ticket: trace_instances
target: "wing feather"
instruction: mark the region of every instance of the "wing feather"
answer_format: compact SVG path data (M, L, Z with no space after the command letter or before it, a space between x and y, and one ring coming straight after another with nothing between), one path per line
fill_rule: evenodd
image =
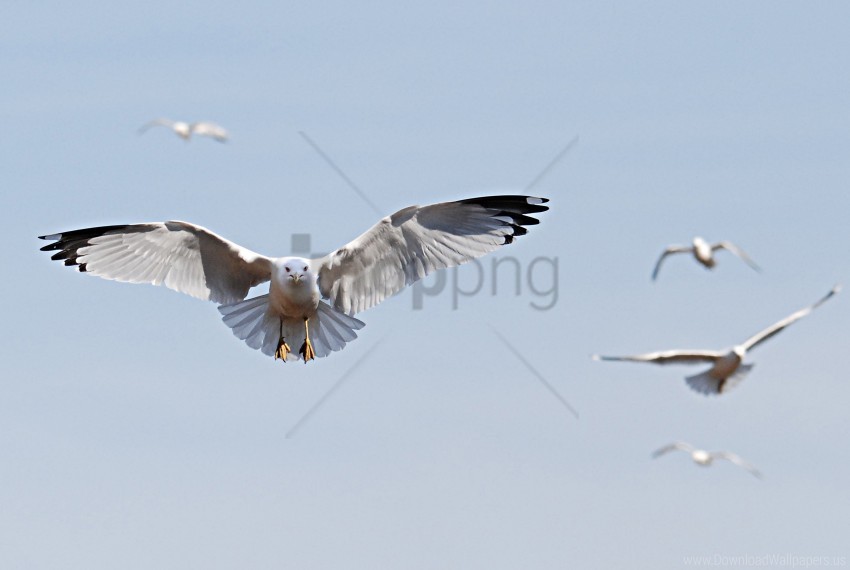
M145 124L138 129L138 133L141 134L149 129L154 126L164 126L171 129L174 127L175 122L169 119L165 118L157 118Z
M185 222L170 221L165 222L95 227L39 237L54 242L40 248L44 251L56 251L50 259L64 262L68 266L77 266L80 271L108 279L134 283L164 284L168 288L202 299L220 303L230 303L244 299L251 287L269 280L271 275L271 260L235 244L200 226Z
M593 355L593 360L618 361L647 362L658 364L685 363L714 362L725 354L719 351L703 350L669 350L636 355L620 356L615 356Z
M808 315L815 309L842 290L840 285L835 285L828 294L812 305L799 310L749 338L742 345L746 350L750 350L760 344L777 334L798 320Z
M214 123L208 122L197 122L190 125L190 130L192 134L211 137L220 142L225 142L229 139L229 134L226 129Z
M676 245L667 247L657 261L652 274L652 280L655 281L656 280L662 264L665 259L670 255L680 253L686 253L691 252L693 248L686 246L674 246Z
M540 223L537 219L527 215L547 211L547 199L524 196L494 196L405 208L383 219L366 232L345 246L318 260L318 281L321 292L341 312L353 314L366 310L436 270L456 266L496 250L526 232L525 226Z
M712 251L716 251L722 249L729 251L738 257L755 270L760 272L761 268L741 249L731 242L727 241L721 241L711 246Z
M723 451L716 452L712 452L711 454L713 458L725 459L738 466L743 468L759 479L763 478L763 476L759 470L753 465L734 453Z
M690 453L694 450L693 446L685 442L678 441L669 444L658 449L652 453L652 457L656 458L673 451L680 450L685 452Z

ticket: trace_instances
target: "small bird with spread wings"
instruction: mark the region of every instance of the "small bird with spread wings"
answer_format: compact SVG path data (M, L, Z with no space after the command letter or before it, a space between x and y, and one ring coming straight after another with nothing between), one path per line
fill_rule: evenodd
M662 264L665 259L670 255L684 253L689 253L693 255L695 259L707 269L712 269L716 264L714 257L714 252L721 250L725 250L729 251L741 259L756 271L761 271L758 265L742 250L732 243L727 241L718 242L714 244L710 244L698 236L694 238L691 246L672 245L666 248L658 260L652 274L652 281L656 280Z
M593 360L645 362L660 364L678 363L682 364L711 363L711 368L699 374L686 377L687 384L694 390L706 395L720 394L728 391L743 380L746 375L752 368L754 364L742 364L747 352L774 336L796 321L808 315L815 309L841 290L840 285L836 285L829 293L812 305L797 311L751 337L742 343L724 351L706 350L673 350L628 356L610 356L592 355Z
M710 452L705 450L695 448L691 445L685 442L674 442L657 450L652 454L652 458L657 458L670 452L675 451L683 451L689 454L694 462L701 466L711 466L714 460L719 459L726 460L738 466L743 468L759 479L763 478L762 474L752 465L744 460L736 454L724 451L714 451Z
M204 136L211 137L220 142L226 142L229 138L228 132L220 126L211 122L201 122L189 123L181 121L175 121L165 118L158 118L142 126L138 132L142 134L152 127L157 126L163 126L170 129L181 138L188 142L193 135Z
M159 285L205 300L217 302L225 324L250 347L276 358L308 361L342 349L365 324L352 315L368 309L434 271L459 265L494 251L527 233L526 227L540 222L530 215L548 210L545 198L509 195L484 197L405 208L381 220L357 239L321 258L266 257L235 244L198 225L177 221L99 227L39 236L52 242L40 249L57 252L50 258L87 273L111 280ZM245 300L251 287L269 281L269 293ZM292 353L291 346L300 347L297 353Z

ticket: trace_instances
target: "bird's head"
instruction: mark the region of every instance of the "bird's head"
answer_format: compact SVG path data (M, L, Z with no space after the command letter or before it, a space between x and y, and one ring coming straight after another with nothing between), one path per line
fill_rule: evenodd
M291 285L300 285L303 283L308 283L315 279L309 265L309 260L297 258L291 258L282 265L280 272L282 280Z

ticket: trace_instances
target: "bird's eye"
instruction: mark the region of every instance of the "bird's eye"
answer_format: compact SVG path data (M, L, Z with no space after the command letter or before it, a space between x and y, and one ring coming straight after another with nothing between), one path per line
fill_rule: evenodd
M289 267L285 267L286 272L290 272L290 268Z
M307 271L308 269L308 268L306 265L304 268L305 273Z

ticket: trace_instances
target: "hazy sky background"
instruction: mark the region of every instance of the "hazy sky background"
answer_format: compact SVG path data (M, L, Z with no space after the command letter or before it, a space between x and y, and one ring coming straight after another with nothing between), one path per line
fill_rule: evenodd
M754 370L739 387L717 399L689 391L682 378L700 368L592 362L590 354L730 346L824 295L835 282L850 283L850 161L850 7L845 3L730 2L536 3L154 2L5 2L0 9L0 161L5 323L0 421L0 565L4 568L681 568L684 556L743 555L850 556L850 465L849 300L846 292L751 354ZM525 276L518 296L506 264L493 296L491 259L482 260L486 289L453 305L450 283L416 312L410 290L360 315L368 325L344 351L310 364L281 364L245 347L220 321L215 306L162 288L114 283L81 275L50 261L36 235L96 225L180 219L196 222L262 254L288 255L292 233L311 233L314 252L335 249L371 226L378 218L299 135L303 130L387 213L407 206L493 193L520 192L575 135L579 143L533 190L553 200L540 225L499 255L516 257L525 272L535 256L558 261L558 299L553 309L542 312ZM694 237L734 240L765 269L760 275L727 253L710 273L686 257L669 259L655 285L648 278L662 248ZM682 454L651 461L651 451L675 439L737 452L766 473L763 483L726 463L702 470ZM217 121L233 133L226 146L204 138L186 144L163 128L137 137L136 128L156 117ZM497 338L496 329L581 413L577 421ZM297 421L355 364L342 386L293 433ZM458 273L461 287L474 286L475 268ZM554 285L539 265L537 289Z

